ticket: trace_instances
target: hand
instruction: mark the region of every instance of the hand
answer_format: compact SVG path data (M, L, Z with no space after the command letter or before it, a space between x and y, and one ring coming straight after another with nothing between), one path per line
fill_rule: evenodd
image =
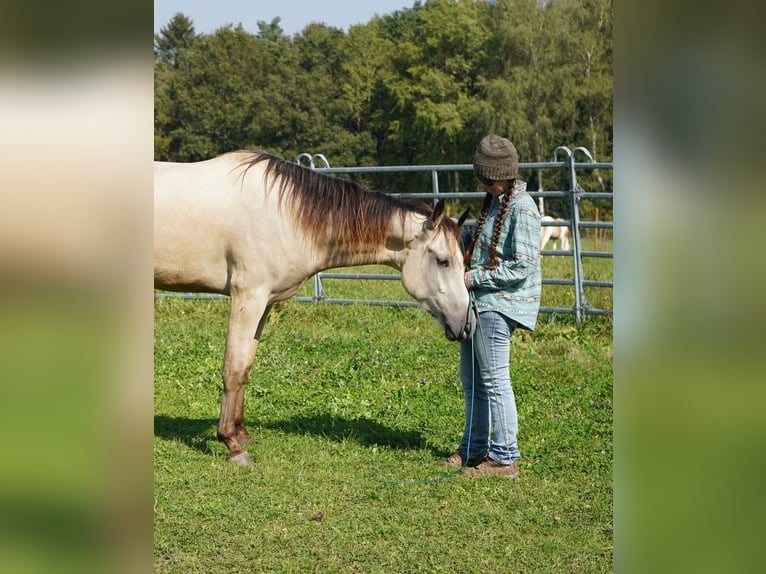
M464 272L464 283L467 289L470 289L469 281L468 276L469 276L469 272Z

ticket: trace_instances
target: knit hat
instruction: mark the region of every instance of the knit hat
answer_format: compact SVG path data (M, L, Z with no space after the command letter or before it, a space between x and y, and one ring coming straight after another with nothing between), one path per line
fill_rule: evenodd
M502 180L511 180L520 178L518 171L518 154L516 148L508 139L495 135L488 135L482 139L476 149L473 160L473 169L476 176L495 181Z

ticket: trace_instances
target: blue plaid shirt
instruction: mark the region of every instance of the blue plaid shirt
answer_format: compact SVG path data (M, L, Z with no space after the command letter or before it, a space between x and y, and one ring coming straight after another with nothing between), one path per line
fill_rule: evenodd
M490 249L494 222L498 214L500 198L496 197L491 200L488 215L478 236L469 266L467 282L475 297L479 311L496 311L512 319L529 331L535 328L540 304L542 283L539 246L541 227L541 217L533 199L526 192L526 182L517 181L503 224L500 238L497 247L499 266L494 269L485 269L490 261Z

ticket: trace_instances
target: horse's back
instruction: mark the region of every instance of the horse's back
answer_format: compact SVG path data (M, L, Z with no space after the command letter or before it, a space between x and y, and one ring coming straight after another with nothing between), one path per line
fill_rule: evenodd
M230 281L230 269L227 261L232 242L247 222L248 210L240 191L241 171L237 169L239 162L236 154L228 154L214 159L193 163L154 162L154 250L155 286L160 289L228 293ZM256 200L252 197L247 197L251 205Z

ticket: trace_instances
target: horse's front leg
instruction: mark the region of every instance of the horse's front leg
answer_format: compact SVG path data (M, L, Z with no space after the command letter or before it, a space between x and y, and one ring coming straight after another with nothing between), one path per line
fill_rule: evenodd
M240 464L248 464L252 461L249 455L242 446L242 442L252 442L251 438L245 427L243 407L245 386L248 380L268 309L263 301L232 296L229 324L223 370L223 388L217 438L225 444L229 450L228 460Z
M250 444L254 442L252 437L247 430L244 421L244 398L246 385L250 377L247 377L239 387L236 400L234 420L237 439L241 444ZM267 321L268 315L272 306L267 306L261 317L258 327L255 334L255 341L256 345L259 343L264 326Z

